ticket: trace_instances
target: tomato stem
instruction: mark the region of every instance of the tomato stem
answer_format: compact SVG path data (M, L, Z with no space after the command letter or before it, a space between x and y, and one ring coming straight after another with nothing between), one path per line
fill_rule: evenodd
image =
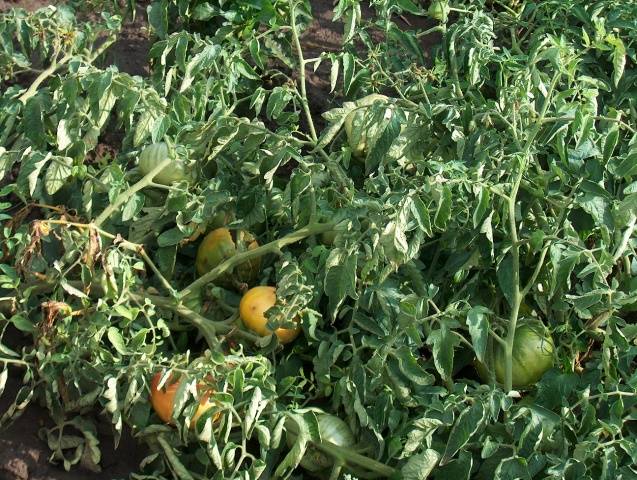
M280 253L282 248L290 244L295 243L307 237L320 234L334 229L335 223L314 223L306 226L285 236L259 247L236 254L221 263L204 275L179 292L178 297L182 298L211 282L223 274L233 269L234 267L243 263L270 253Z
M99 227L114 213L118 210L121 205L127 201L140 190L154 183L153 178L173 161L171 158L166 158L158 164L147 174L143 176L140 180L118 195L114 202L110 205L95 219L94 224Z
M379 474L386 478L390 477L396 473L395 469L383 463L358 453L347 447L342 447L323 440L320 442L309 442L319 450L334 458L336 463L342 462L349 463ZM285 426L293 434L298 435L299 433L297 426L291 422Z
M302 105L307 121L313 143L316 143L318 139L311 112L309 108L309 103L307 98L306 83L306 64L299 38L299 34L296 22L296 10L298 5L295 1L292 6L291 11L291 28L293 41L297 52L299 67L299 78L301 101Z
M504 348L505 358L505 374L504 389L508 392L513 389L512 369L513 365L513 347L518 320L520 306L529 290L528 285L522 290L520 286L520 246L515 211L519 189L531 156L530 149L542 126L543 119L546 115L551 98L561 75L559 71L554 74L539 116L534 127L528 137L520 156L520 161L508 201L508 219L511 244L512 272L511 271L513 288L511 303L511 310ZM538 274L540 269L536 269Z

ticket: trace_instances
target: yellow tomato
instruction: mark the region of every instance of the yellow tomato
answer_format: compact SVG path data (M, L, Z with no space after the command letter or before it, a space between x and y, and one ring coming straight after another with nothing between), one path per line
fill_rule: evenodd
M261 336L268 336L274 333L278 338L280 343L286 344L294 340L299 334L301 329L298 327L291 329L279 328L272 332L267 326L267 320L264 313L276 303L276 291L275 287L267 286L258 286L247 291L241 299L239 308L241 318L246 327Z
M162 421L166 423L173 424L173 420L174 398L181 382L170 377L162 388L158 388L162 377L161 371L152 377L150 400L153 408ZM194 428L197 422L202 415L215 405L209 401L210 395L214 392L207 388L201 397L199 405L190 423L190 428ZM220 416L220 411L213 416L213 422L216 422ZM201 383L198 389L205 387Z

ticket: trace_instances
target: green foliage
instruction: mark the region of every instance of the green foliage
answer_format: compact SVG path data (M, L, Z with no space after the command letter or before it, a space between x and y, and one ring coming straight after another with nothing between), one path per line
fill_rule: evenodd
M44 433L55 459L66 467L100 464L99 417L111 423L117 439L126 427L150 449L135 478L306 478L299 465L308 447L335 459L330 478L608 479L637 477L636 281L635 228L637 224L637 5L619 0L582 0L446 2L372 1L373 16L356 0L340 0L334 18L345 26L341 49L305 59L299 38L312 20L311 2L197 1L159 0L147 7L153 36L148 77L133 77L101 62L102 54L116 38L122 18L105 13L99 23L79 21L70 7L49 7L30 14L16 9L0 16L0 174L2 178L0 284L0 391L12 370L21 371L23 385L0 420L7 424L35 401L47 406L55 426ZM273 338L258 338L239 326L237 309L242 292L214 282L251 255L262 257L259 284L277 285L277 304L266 314L273 329L300 319L304 334L284 348ZM508 366L501 384L483 384L472 365L492 356L496 345L510 368L517 324L533 319L548 328L555 343L554 367L523 391L515 391ZM194 262L198 242L222 217L229 228L255 232L261 248L236 255L195 281ZM191 175L170 185L159 185L137 167L143 147L166 141ZM175 425L162 425L148 402L150 379L157 371L184 376L175 398ZM313 407L337 415L353 430L356 445L336 448L322 439ZM330 105L320 118L305 73L318 67L329 62ZM214 384L213 407L190 429L200 381ZM445 8L431 29L403 28L401 15L425 16L432 3ZM362 110L355 101L373 92L390 98ZM348 138L367 142L366 152L354 151ZM350 134L344 133L345 118L357 109Z

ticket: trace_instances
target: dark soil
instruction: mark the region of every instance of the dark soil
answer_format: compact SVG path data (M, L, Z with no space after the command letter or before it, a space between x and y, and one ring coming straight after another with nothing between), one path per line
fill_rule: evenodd
M146 76L149 72L148 56L147 55L152 43L146 21L146 7L145 2L138 2L134 20L127 22L118 36L117 40L108 50L103 63L107 65L113 64L117 66L120 71L133 75Z
M0 480L81 480L89 478L93 480L110 480L127 478L130 472L138 470L139 463L145 455L145 449L132 438L128 431L121 438L117 451L115 448L110 426L105 418L99 424L102 459L99 472L91 471L80 466L72 468L68 473L62 466L49 462L51 452L46 443L39 436L40 429L53 427L53 423L46 409L41 407L34 402L27 407L20 417L0 429ZM0 397L0 416L2 416L12 404L21 386L21 378L24 372L19 368L10 368L10 374L4 391ZM3 340L9 348L19 351L21 345L28 344L28 338L12 328L5 333Z
M137 471L139 463L144 455L144 449L128 435L123 437L117 450L113 450L113 440L106 433L100 437L102 452L101 472L97 473L78 467L67 472L60 466L49 462L50 450L38 434L40 429L52 425L47 410L32 403L20 418L0 431L0 480L78 480L90 478L96 480L127 478L129 473ZM149 72L147 52L152 44L146 22L146 0L138 1L135 19L126 22L115 44L110 47L104 60L104 64L114 64L122 71L134 75L146 76ZM302 42L306 58L317 57L322 51L337 51L341 47L342 26L340 22L332 22L333 0L312 0L312 7L315 20L302 37ZM308 92L313 113L318 114L330 108L333 97L329 90L330 62L324 62L316 72L310 67L307 72ZM20 371L14 369L0 398L0 417L12 403L20 386ZM111 132L104 135L94 152L95 158L115 155L121 143L121 133ZM0 0L0 12L16 7L32 10L57 2L53 0ZM409 16L402 18L404 28L429 28L432 23L422 18ZM372 19L372 10L366 9L362 13L366 19Z

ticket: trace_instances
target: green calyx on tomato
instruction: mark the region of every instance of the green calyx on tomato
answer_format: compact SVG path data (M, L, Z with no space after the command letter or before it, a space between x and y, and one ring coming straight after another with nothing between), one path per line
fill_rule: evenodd
M202 241L198 249L195 262L197 272L200 276L205 274L223 262L238 253L257 248L259 244L250 233L242 230L232 231L226 228L218 228L209 233ZM231 274L225 274L218 279L216 283L226 286L231 286L237 282L249 284L253 283L258 276L261 264L260 258L256 258L238 265Z
M168 185L185 179L188 177L185 166L182 160L175 158L174 154L166 143L161 142L145 146L139 157L139 170L143 175L147 175L162 162L168 158L172 159L171 163L158 172L153 179L154 182L164 185Z
M545 326L538 320L523 323L517 327L515 334L513 345L512 370L512 387L518 389L527 388L535 384L553 365L554 343ZM488 381L490 370L494 372L496 381L502 385L505 381L506 358L503 346L499 343L492 342L493 357L487 360L487 366L476 361L476 368L483 381Z
M441 0L434 0L430 5L427 12L430 17L441 22L442 23L446 23L450 9L447 1Z
M355 444L355 438L349 426L341 419L334 415L324 413L320 413L315 416L318 423L320 436L322 442L326 442L339 447L352 448ZM334 459L313 446L309 445L300 463L303 468L310 472L319 472L331 468L334 462ZM296 439L296 435L288 432L286 436L288 447L292 447Z

